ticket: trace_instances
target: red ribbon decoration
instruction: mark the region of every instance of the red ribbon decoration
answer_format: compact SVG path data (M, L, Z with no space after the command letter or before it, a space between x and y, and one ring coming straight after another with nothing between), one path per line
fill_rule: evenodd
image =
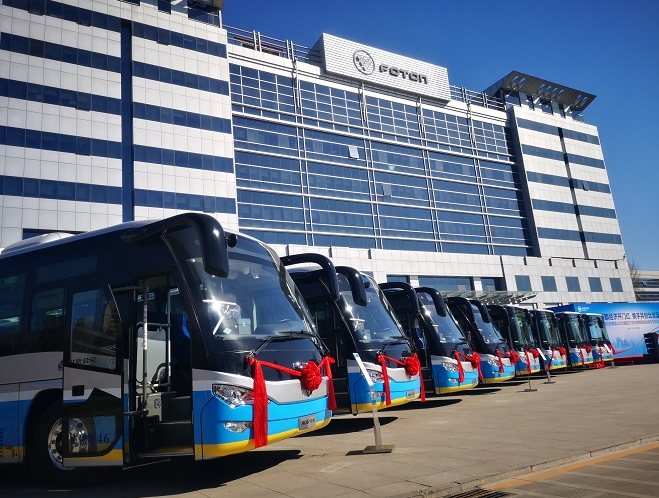
M388 360L404 367L407 375L411 377L418 374L420 381L420 393L421 401L425 403L425 392L421 370L420 362L416 353L411 356L406 357L404 361L400 361L382 354L378 354L377 360L381 367L385 392L385 406L391 406L391 396L389 383L389 379L387 371L386 362Z
M530 352L528 350L524 350L524 352L526 359L527 369L527 373L530 374L532 373L532 369L531 360L529 357Z
M460 358L461 356L471 363L473 368L475 368L478 372L479 379L482 381L483 379L481 368L481 359L478 353L475 350L471 356L463 354L454 349L454 354L458 363L459 379L460 383L464 382L464 370L461 363Z
M332 358L326 355L317 366L313 361L308 362L301 370L296 370L250 357L246 358L247 363L251 365L253 370L252 374L254 383L253 390L253 424L255 448L267 445L268 425L268 402L266 386L262 370L263 365L299 378L304 389L308 391L313 391L320 387L322 380L320 369L324 367L328 378L328 386L329 410L336 410L336 403L333 382L330 365L336 361Z
M558 350L562 357L567 355L567 352L566 348L562 347L559 347Z
M592 351L592 346L589 344L584 347L584 349L585 349L587 353L591 353Z
M499 358L500 365L499 372L504 374L504 368L502 360L502 357L509 358L513 367L518 362L520 358L518 354L514 350L510 350L509 353L502 353L497 348L496 352Z
M553 348L550 348L551 352L549 360L545 368L545 370L549 370L550 369L554 359L554 355L557 350Z
M584 356L583 351L580 347L579 349L579 353L582 361L582 366L586 365L585 364L585 360Z
M615 349L612 344L609 344L609 348L610 348L613 355L617 354L616 353Z
M597 364L597 367L600 368L605 367L604 357L603 354L603 350L604 348L600 345L598 345L600 360Z

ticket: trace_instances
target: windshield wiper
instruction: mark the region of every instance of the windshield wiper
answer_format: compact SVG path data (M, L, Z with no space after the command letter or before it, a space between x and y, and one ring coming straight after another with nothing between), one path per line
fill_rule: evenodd
M316 335L311 332L305 331L277 331L276 334L281 337L299 338L303 338L314 337Z
M260 345L249 353L246 357L253 358L262 350L269 344L273 342L285 342L291 340L306 339L312 337L316 337L312 334L301 332L281 332L282 335L272 336L262 339Z
M407 340L404 336L400 336L400 340L385 342L381 350L382 353L390 346L398 345L403 344L408 345L408 341Z

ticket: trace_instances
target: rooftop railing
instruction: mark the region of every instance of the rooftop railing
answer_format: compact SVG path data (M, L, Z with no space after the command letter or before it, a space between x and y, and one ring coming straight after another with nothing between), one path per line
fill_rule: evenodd
M322 57L320 51L316 49L297 44L289 40L283 40L263 35L257 31L249 31L229 26L224 26L227 32L228 43L291 60L295 60L316 65L322 65ZM490 96L482 92L476 92L452 85L450 85L451 99L469 104L501 111L505 110L505 104L501 99Z
M227 26L223 26L227 31L228 43L284 58L314 64L322 64L321 54L318 50L300 45L288 40L283 40L263 35L259 32L255 31L249 31Z

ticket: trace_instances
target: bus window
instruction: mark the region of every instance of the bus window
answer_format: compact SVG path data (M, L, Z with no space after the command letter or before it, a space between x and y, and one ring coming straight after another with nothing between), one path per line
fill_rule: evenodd
M16 353L15 346L17 342L16 337L20 330L20 325L22 310L22 306L25 283L25 275L21 274L2 278L0 280L0 355Z
M106 299L104 292L100 289L94 289L73 294L72 304L70 355L71 363L113 370L116 368L117 340L121 332L121 325L115 303Z
M33 295L30 322L30 333L34 341L35 347L37 351L61 350L62 346L62 333L65 316L65 288L61 287L37 292Z

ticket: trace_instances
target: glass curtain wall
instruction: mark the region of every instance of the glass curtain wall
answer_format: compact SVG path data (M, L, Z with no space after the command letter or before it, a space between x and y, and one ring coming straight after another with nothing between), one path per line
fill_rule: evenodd
M418 102L403 104L381 97L365 96L358 90L348 91L232 64L230 68L239 224L242 230L268 243L482 254L532 255L527 219L510 130L506 127L430 109Z

